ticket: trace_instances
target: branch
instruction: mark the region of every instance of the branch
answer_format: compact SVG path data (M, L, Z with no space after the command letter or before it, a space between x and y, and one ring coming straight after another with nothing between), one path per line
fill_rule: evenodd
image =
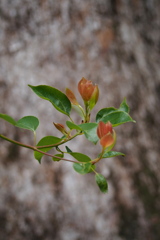
M0 136L1 138L6 140L10 142L23 147L28 148L34 151L36 151L48 156L56 158L62 160L75 163L78 163L78 161L71 160L59 157L53 155L42 151L38 149L37 148L37 147L25 144L22 143L11 139L6 137L7 136L1 135ZM41 149L43 147L42 145ZM46 145L45 147L47 147Z

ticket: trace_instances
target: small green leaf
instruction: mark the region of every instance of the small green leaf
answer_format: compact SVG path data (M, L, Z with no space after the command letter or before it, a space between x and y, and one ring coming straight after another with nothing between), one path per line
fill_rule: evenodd
M77 125L76 124L69 121L66 121L66 125L71 129L72 129L80 130L81 132L81 128Z
M77 125L82 129L80 130L87 131L91 130L96 127L97 127L97 123L85 123Z
M56 156L62 158L63 158L64 154L62 153L60 154L55 154L53 158L51 159L54 161L60 161L62 159L56 158Z
M128 105L127 106L126 98L124 98L123 102L121 104L119 109L117 110L122 111L123 111L127 113L129 113L130 109Z
M119 155L124 156L126 155L120 152L112 151L107 151L109 152L104 152L103 156L101 157L104 158L109 158L117 156L121 156Z
M96 120L97 122L102 121L106 123L109 121L112 123L113 127L120 125L127 122L135 122L130 116L127 112L121 111L117 109L111 108L104 108L106 109L101 109L98 113L96 117Z
M58 89L45 85L34 86L28 85L40 98L50 101L55 108L59 111L68 116L70 115L71 107L71 103L65 94L58 90Z
M1 118L13 125L16 125L16 121L10 116L6 114L0 114L0 118Z
M47 136L43 138L38 142L37 146L42 146L42 148L39 148L40 151L47 152L55 146L47 147L43 148L43 146L51 145L56 144L62 141L60 140L62 139L52 136ZM34 155L35 159L37 159L40 163L42 156L45 154L35 151L34 151Z
M108 107L110 108L104 108L99 111L96 116L96 122L102 121L102 117L103 118L113 112L117 111L117 109L113 107Z
M73 151L67 146L65 146L67 153L71 153Z
M90 162L91 160L87 155L77 152L69 152L70 155L74 157L74 158L80 162Z
M97 123L86 123L78 125L84 133L85 137L90 141L95 144L97 143L99 139L97 135Z
M125 112L121 111L117 111L108 115L103 118L102 119L103 122L107 123L109 121L112 123L113 127L120 125L124 123L131 122L136 122Z
M74 163L73 166L74 170L79 173L82 174L86 174L90 172L91 170L92 172L91 166L92 168L92 164L90 163L84 163L86 164L82 163L84 164L80 163Z
M95 179L98 186L101 191L101 192L106 193L107 193L108 189L108 184L104 176L100 174L97 173L95 176Z
M38 118L37 118L33 116L26 116L24 117L17 121L17 122L15 126L21 128L30 130L34 132L37 128L39 124L39 122Z

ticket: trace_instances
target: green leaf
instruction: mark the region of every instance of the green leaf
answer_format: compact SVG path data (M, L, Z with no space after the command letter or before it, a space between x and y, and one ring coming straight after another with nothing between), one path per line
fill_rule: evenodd
M123 102L121 104L119 109L117 110L122 111L123 111L127 113L129 113L130 109L128 105L127 106L126 98L124 98Z
M79 173L82 174L86 174L90 172L91 171L92 171L91 167L92 169L92 164L90 163L84 163L86 164L78 163L74 163L73 166L74 170Z
M77 152L69 152L70 155L74 157L74 158L80 162L90 162L91 160L87 155Z
M104 152L103 156L101 157L104 158L109 158L117 156L121 156L119 155L124 156L126 155L120 152L112 151L107 151L109 152Z
M113 110L113 107L111 111L111 108L105 108L107 109L103 109L99 111L96 117L96 120L97 122L102 121L106 123L109 121L112 123L113 127L120 125L127 122L135 122L130 116L127 112L121 111L117 109Z
M84 133L85 137L90 141L95 144L97 143L99 139L97 135L97 123L86 123L78 125Z
M65 146L67 153L71 153L73 151L67 146Z
M34 132L37 128L39 124L39 122L38 118L37 118L33 116L26 116L24 117L17 121L17 122L15 126L21 128L30 130Z
M124 99L120 105L120 107L119 109L113 108L115 107L104 108L100 110L97 114L96 118L96 122L102 121L106 123L109 121L112 123L113 127L120 125L127 122L135 122L135 120L133 120L129 114L129 109L130 111L128 104L127 106L126 98L124 98Z
M74 163L73 166L74 170L81 174L84 174L92 172L95 168L95 166L90 163L91 159L88 156L81 153L75 152L67 152L77 160L80 162L84 162L82 163Z
M136 122L125 112L121 111L117 111L113 113L112 113L107 116L106 116L103 118L102 119L103 122L107 123L109 121L112 123L113 127L129 122Z
M0 118L1 118L13 125L16 125L16 121L10 116L6 114L0 114Z
M40 98L50 101L55 108L59 111L68 116L70 115L71 108L71 104L69 100L66 95L57 89L49 86L45 85L34 86L28 85Z
M106 193L107 193L108 189L108 184L104 176L100 174L97 173L95 176L95 179L98 186L101 191L101 192Z
M4 114L0 114L0 118L4 119L5 120L15 126L20 128L27 129L33 131L35 131L37 128L39 124L39 122L38 118L37 118L33 116L26 116L22 118L16 122L13 118L8 115Z
M60 154L55 154L53 158L51 159L54 161L60 161L62 159L56 158L56 156L62 158L63 158L64 154L62 153Z
M81 132L81 128L77 125L76 124L69 121L66 121L66 125L71 129L72 129L80 130Z
M81 128L81 130L85 131L89 131L96 127L97 127L97 123L85 123L77 125Z
M43 138L38 142L37 146L45 146L59 143L60 141L61 143L61 139L53 136L47 136ZM45 154L36 151L34 153L35 160L36 158L40 163L42 156ZM47 152L55 146L52 146L51 147L41 148L38 149L44 152Z
M113 112L117 111L117 109L113 107L108 107L110 108L104 108L99 111L96 116L96 122L102 121L102 119L103 117L108 115Z

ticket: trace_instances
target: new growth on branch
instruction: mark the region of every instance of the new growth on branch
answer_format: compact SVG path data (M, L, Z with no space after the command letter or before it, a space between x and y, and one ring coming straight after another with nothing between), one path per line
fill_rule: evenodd
M121 103L119 108L109 107L103 108L99 110L95 117L95 122L90 122L91 112L98 100L99 96L99 90L98 86L93 84L92 81L88 80L83 77L78 84L78 90L83 100L83 106L80 105L74 93L68 88L66 88L65 94L57 89L47 85L40 85L36 86L28 85L33 91L39 97L50 102L56 110L70 118L66 122L66 126L60 123L53 123L56 129L62 133L62 137L60 138L53 136L46 136L37 142L36 137L36 131L39 125L39 121L37 117L33 116L25 116L17 121L7 114L0 113L0 118L17 127L29 130L33 132L33 139L34 145L25 144L11 139L1 134L0 135L1 138L22 147L28 148L34 151L34 158L40 163L43 156L46 155L52 158L53 161L59 161L61 160L73 163L73 169L80 174L85 174L93 172L95 175L95 180L101 192L106 193L108 190L108 184L106 178L101 174L96 171L96 163L105 158L109 158L121 155L124 156L122 152L117 152L112 150L116 143L116 133L113 127L129 122L135 122L129 114L129 108L125 98ZM101 146L101 150L96 158L92 159L88 156L79 152L74 152L65 145L66 151L62 151L60 147L78 136L83 135L89 141L96 145L99 142ZM71 111L72 109L76 111L79 116L80 120L78 124L73 121L71 117ZM72 159L65 158L65 155L70 155ZM54 154L48 153L53 148Z

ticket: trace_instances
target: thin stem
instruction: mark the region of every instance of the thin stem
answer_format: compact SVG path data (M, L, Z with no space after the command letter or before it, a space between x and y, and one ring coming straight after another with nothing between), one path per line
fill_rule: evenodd
M4 136L5 135L0 135L1 138L6 140L17 145L27 148L31 149L31 150L39 152L43 154L51 157L55 157L54 155L44 152L38 149L36 149L38 148L30 145L24 144L20 142L13 140ZM55 156L57 157L55 158L59 158L58 159L70 162L77 163L77 161L67 159Z
M36 146L37 149L43 148L54 147L59 146L71 140L77 136L82 134L79 132L74 135L66 139L62 139L62 141L56 144L47 145L41 146Z
M72 123L74 123L73 118L72 120L71 116L68 116Z
M20 146L34 150L37 148L35 147L34 147L30 145L24 144L20 142L16 141L6 137L7 136L1 135L0 136L0 137L10 142Z
M87 124L90 120L90 115L89 102L84 102L85 106L85 121Z
M34 131L34 146L36 146L36 131Z
M57 151L63 154L65 153L57 146L56 149Z
M95 169L91 167L92 171L96 174L98 174L95 170Z
M94 164L100 161L102 158L105 151L105 149L102 149L102 151L99 157L91 161L92 164Z
M72 160L64 158L59 157L48 153L46 153L37 149L34 150L38 152L39 152L45 155L56 158L62 160L70 162L77 163L77 161Z

